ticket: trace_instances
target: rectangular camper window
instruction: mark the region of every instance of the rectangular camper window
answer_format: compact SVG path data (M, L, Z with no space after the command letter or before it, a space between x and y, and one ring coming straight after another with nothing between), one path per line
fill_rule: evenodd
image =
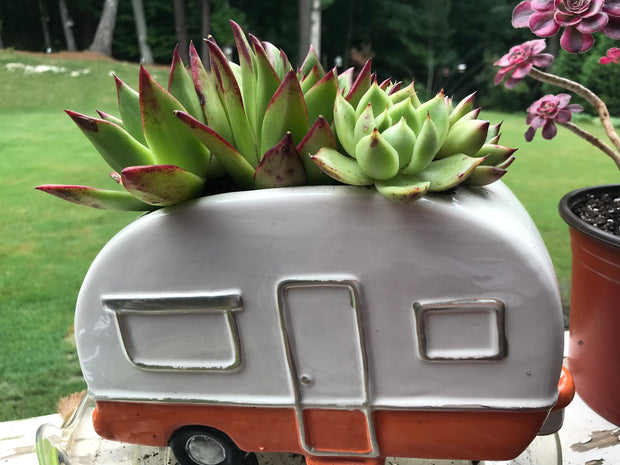
M102 299L105 307L116 314L117 322L124 351L133 364L144 369L185 370L232 370L240 364L239 340L235 319L235 312L242 310L242 301L239 293L213 295L130 297L106 297Z
M419 352L423 359L431 361L448 361L487 360L500 359L506 357L506 346L504 328L504 306L501 301L494 299L475 299L458 301L427 303L415 303L414 307L416 327L415 332L417 336Z

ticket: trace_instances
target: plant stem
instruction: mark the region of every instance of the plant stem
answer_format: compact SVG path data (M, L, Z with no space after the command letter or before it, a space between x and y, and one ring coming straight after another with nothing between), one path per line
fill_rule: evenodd
M617 160L620 156L617 151L620 151L620 138L613 127L611 121L609 112L604 102L593 92L584 86L574 81L551 74L543 72L533 67L528 75L534 79L564 88L582 97L591 104L598 113L600 120L609 139L616 148L616 153L612 149L613 156L606 150L602 149L600 145L593 142L591 138L596 139L596 137L579 128L581 133L574 132L603 150L607 155L610 155L618 165ZM600 141L599 142L609 149L611 149ZM588 138L584 137L584 134L588 134Z
M555 121L556 123L572 132L598 148L611 158L616 164L620 170L620 155L609 146L599 139L590 133L584 130L578 126L573 123L569 122L563 123Z

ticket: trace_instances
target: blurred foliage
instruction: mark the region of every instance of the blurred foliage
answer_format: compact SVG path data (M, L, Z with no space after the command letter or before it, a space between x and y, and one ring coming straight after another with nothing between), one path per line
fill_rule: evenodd
M572 54L560 49L558 55L553 64L552 73L578 82L591 90L605 102L611 115L620 116L620 93L618 83L620 79L620 66L614 65L601 65L598 60L606 54L607 50L613 46L617 46L619 42L598 34L595 44L590 51L583 54ZM570 103L578 103L584 106L585 112L594 113L592 107L583 99L574 95ZM541 89L546 93L558 94L565 91L549 84L544 84Z
M435 0L431 2L420 0L322 0L322 43L321 58L324 66L329 69L339 62L360 69L368 58L373 58L373 68L380 80L390 77L404 81L415 80L417 89L423 94L434 93L441 89L459 99L475 91L485 106L505 110L524 110L530 103L550 90L527 80L512 92L491 83L496 70L492 64L512 46L535 38L529 29L513 29L510 24L512 10L518 0L480 0L466 2L451 0ZM298 1L284 2L272 0L210 0L211 16L210 33L222 47L234 44L227 19L234 19L247 31L264 40L272 42L285 51L293 64L298 64L299 22ZM0 0L1 39L4 46L24 50L43 51L44 45L39 5L43 6L50 32L53 50L63 50L64 40L57 0ZM597 37L596 47L585 55L571 55L560 50L553 71L566 76L577 77L605 98L613 114L620 115L620 95L617 86L620 70L618 66L599 66L598 60L610 45L606 37ZM171 0L149 0L144 2L149 44L156 62L166 64L170 62L176 40L172 4ZM122 0L119 4L113 47L113 58L135 62L140 58L131 2ZM66 0L73 24L78 49L87 49L91 43L104 0ZM188 36L197 47L202 41L201 0L185 0ZM556 54L559 48L556 37L547 39L549 52Z

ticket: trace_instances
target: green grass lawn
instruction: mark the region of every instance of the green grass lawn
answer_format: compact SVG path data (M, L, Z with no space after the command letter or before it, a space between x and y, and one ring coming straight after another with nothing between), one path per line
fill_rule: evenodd
M503 120L501 144L520 149L515 153L516 159L503 179L525 206L540 231L553 261L565 307L568 303L570 288L570 272L571 258L568 228L557 212L558 204L562 196L571 190L592 185L611 183L620 183L620 173L613 161L589 144L561 127L557 128L559 136L550 141L543 139L539 131L532 142L526 142L523 137L526 128L525 115L505 114L487 112L483 115L493 122ZM602 127L588 122L580 123L582 127L601 137L605 137Z
M91 261L102 246L119 230L139 214L99 211L66 203L34 190L34 186L46 183L74 183L113 188L114 182L106 176L109 170L93 148L62 110L66 108L90 114L97 109L115 113L116 99L111 72L115 72L132 87L137 87L138 67L134 64L105 61L74 61L0 51L0 166L3 182L0 186L0 204L3 220L0 224L0 309L0 421L50 413L54 410L58 397L84 388L77 361L72 336L73 311L78 290ZM557 202L566 191L586 185L620 181L614 165L586 143L567 133L552 142L545 141L538 135L533 143L528 144L522 139L525 126L522 116L488 113L487 117L495 121L504 119L503 144L520 148L517 158L505 180L525 205L537 224L553 258L564 295L568 293L570 258L567 229L557 214ZM36 66L42 64L65 68L59 72L28 72L22 65ZM161 84L166 82L167 70L160 67L153 72Z

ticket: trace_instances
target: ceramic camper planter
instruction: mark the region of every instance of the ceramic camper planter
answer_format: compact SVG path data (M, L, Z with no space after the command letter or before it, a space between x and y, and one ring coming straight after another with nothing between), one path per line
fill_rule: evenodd
M614 196L620 196L620 185L609 185L580 189L572 192L563 197L560 203L560 214L570 227L572 254L572 267L570 320L569 367L575 379L577 392L592 409L611 422L620 425L620 308L620 237L607 233L589 225L572 212L573 207L585 201L590 193L600 194L608 193Z
M502 183L485 188L427 197L407 205L394 204L370 189L343 186L286 188L215 195L143 216L112 239L93 262L79 295L75 325L79 357L91 397L97 402L93 417L94 427L103 438L158 447L170 445L183 464L233 463L243 451L287 451L301 453L311 465L342 460L377 463L387 456L503 460L517 457L543 428L553 432L561 423L561 409L571 398L570 382L557 395L563 352L562 312L552 265L535 227L520 204Z

